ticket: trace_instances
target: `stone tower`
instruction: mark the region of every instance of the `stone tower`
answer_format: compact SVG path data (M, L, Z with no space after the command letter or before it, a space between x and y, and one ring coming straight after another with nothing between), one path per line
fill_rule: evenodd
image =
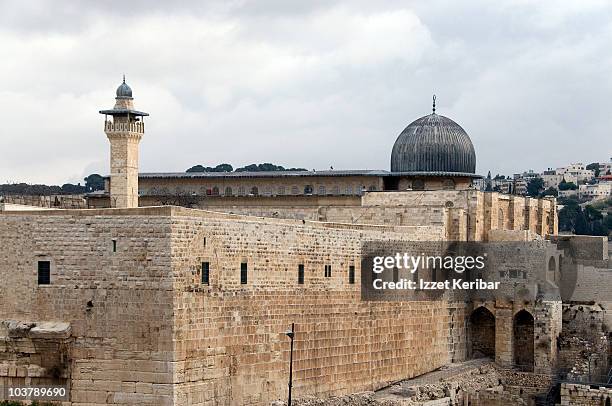
M117 88L115 106L109 110L101 110L100 113L105 115L104 130L110 142L110 203L113 208L127 208L138 207L138 176L139 172L138 155L139 142L144 134L144 124L143 117L149 114L134 109L132 93L131 89L125 82L125 75L122 84Z

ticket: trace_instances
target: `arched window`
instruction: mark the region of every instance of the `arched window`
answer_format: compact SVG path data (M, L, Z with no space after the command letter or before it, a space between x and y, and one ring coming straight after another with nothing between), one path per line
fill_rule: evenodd
M325 195L326 193L326 187L324 185L320 185L319 187L318 194L321 195Z
M425 186L424 181L420 179L415 179L412 183L412 189L415 190L424 190Z
M219 195L219 188L216 186L215 185L212 189L212 195L217 196Z
M238 195L240 196L244 196L245 194L245 187L243 186L239 186L238 189Z
M548 267L548 271L554 272L555 270L556 272L556 265L555 258L551 256L549 260Z
M313 193L313 189L311 185L306 185L304 189L304 194L308 195Z
M340 193L340 189L338 185L337 185L333 187L332 192L333 195L339 195Z
M448 190L454 190L456 186L455 181L452 179L444 179L443 184L443 189Z
M292 186L291 190L291 194L293 195L297 195L299 194L299 190L297 186Z
M228 186L228 187L225 188L225 193L224 191L225 196L232 196L233 194L232 188Z
M557 268L556 261L554 256L551 256L548 261L547 278L549 280L551 280L556 282L557 276Z
M347 186L346 190L346 194L349 195L353 195L353 187L351 186Z
M250 194L254 196L258 196L259 195L259 191L257 186L253 186L250 191Z
M285 186L279 186L278 189L278 195L285 195Z

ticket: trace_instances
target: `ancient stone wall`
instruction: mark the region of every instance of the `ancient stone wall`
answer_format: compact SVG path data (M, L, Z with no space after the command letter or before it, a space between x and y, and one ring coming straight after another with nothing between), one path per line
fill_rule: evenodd
M606 387L601 387L577 384L562 383L561 388L561 406L609 406L612 402L612 388Z
M170 246L170 208L159 209L149 208L132 210L58 211L0 214L0 304L0 320L17 320L27 324L43 322L66 322L71 328L70 343L66 350L67 366L70 372L73 405L120 404L164 405L173 403L173 346L172 323L173 301ZM54 369L43 359L36 357L37 351L20 350L18 346L12 354L0 352L0 382L15 383L16 378L24 380L54 378ZM38 261L50 261L50 285L38 285ZM31 353L26 370L15 366ZM33 339L28 334L19 341L25 343Z
M292 196L315 195L319 196L334 195L359 196L365 190L383 190L383 178L378 176L284 176L280 171L277 176L264 177L230 176L219 178L196 177L190 178L140 177L140 194L147 196L160 196L176 194L181 195L193 195L214 197L218 196L225 197L254 195L267 196Z
M359 293L361 241L368 240L441 239L441 229L423 228L346 225L278 220L274 221L175 209L173 220L173 270L177 297L175 310L176 374L179 383L175 400L177 404L203 404L212 397L217 403L262 404L286 397L290 340L283 334L292 323L297 323L294 359L294 397L316 395L322 397L376 389L396 380L417 375L444 365L450 360L451 322L461 329L465 322L461 305L451 313L450 306L443 302L361 302ZM209 285L201 285L202 262L208 263ZM349 269L355 266L357 284L349 284ZM298 284L298 268L304 266L304 285ZM241 284L241 269L247 269L247 283ZM331 265L331 277L326 277L323 269Z

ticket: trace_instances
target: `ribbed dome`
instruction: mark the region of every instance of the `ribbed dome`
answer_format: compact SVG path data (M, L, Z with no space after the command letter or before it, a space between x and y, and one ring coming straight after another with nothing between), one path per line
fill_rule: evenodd
M462 127L449 118L433 113L416 120L406 127L398 137L392 149L391 162L391 172L449 172L474 174L476 159L473 145L469 137Z
M130 87L125 83L125 78L124 76L123 83L117 88L116 95L118 97L123 97L132 98L132 91Z

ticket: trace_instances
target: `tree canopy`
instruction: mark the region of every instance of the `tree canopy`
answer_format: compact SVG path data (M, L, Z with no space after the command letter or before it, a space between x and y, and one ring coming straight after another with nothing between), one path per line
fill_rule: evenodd
M564 180L563 180L559 183L558 187L560 191L572 190L576 190L578 188L577 185L572 182L567 182Z
M535 178L530 179L528 183L527 184L527 195L531 197L536 197L540 196L540 194L544 189L544 182L542 178L538 177L533 177Z
M230 164L225 163L215 166L217 167L206 167L202 165L196 165L186 170L186 172L245 172L250 171L250 172L273 171L305 171L308 169L302 168L286 168L282 166L269 163L252 164L242 167L234 169Z
M597 177L599 176L600 172L599 167L599 163L590 163L592 164L588 164L586 167L587 170L593 170L594 172L594 176Z

